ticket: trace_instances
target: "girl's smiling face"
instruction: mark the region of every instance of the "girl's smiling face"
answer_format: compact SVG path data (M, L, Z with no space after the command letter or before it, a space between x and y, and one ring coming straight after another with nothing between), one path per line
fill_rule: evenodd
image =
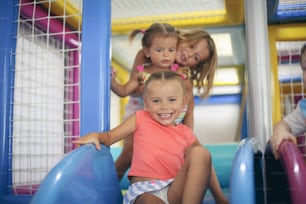
M209 57L210 53L208 43L206 39L201 39L198 43L194 44L192 44L185 42L181 42L178 44L176 56L176 62L181 65L184 66L192 67L204 61Z
M144 97L145 106L146 110L150 113L151 117L159 123L163 125L175 125L175 120L179 115L181 111L187 103L187 97L184 93L183 87L179 81L175 79L170 80L155 80L150 82L147 87L147 91Z

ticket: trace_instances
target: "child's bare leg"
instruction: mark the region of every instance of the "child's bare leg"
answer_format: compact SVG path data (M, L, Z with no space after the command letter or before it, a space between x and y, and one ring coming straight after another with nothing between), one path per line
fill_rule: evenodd
M123 145L122 150L120 154L115 163L115 167L117 172L117 174L119 181L121 180L125 173L127 171L131 164L133 149L133 135L131 135L127 137L123 140Z
M164 202L159 198L158 197L148 193L145 193L141 195L135 200L135 202L133 203L138 204L164 204Z
M209 185L210 190L213 196L214 197L217 204L229 204L229 202L226 197L225 197L223 193L217 177L214 167L212 165L211 173L211 177Z
M170 203L193 204L198 204L202 203L205 194L209 184L212 164L210 152L207 149L200 146L193 146L190 150L186 156L183 166L178 175L173 182L169 188L168 195L168 199Z

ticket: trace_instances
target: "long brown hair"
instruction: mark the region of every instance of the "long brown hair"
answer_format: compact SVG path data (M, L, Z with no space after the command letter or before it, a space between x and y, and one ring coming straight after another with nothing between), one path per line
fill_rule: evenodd
M190 67L191 75L192 80L195 82L195 86L201 94L202 98L206 97L209 93L213 85L214 81L215 72L217 67L217 52L214 40L212 38L208 32L204 30L196 29L195 30L180 32L180 42L178 43L187 43L191 45L193 45L197 44L200 40L205 39L207 42L209 49L209 57L205 60L199 63L193 67Z

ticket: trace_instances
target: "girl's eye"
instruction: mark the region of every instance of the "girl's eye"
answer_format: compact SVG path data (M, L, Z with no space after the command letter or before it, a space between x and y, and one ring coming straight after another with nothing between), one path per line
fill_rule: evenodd
M174 102L178 100L176 98L172 98L171 97L170 102Z
M197 55L194 56L195 61L199 62L200 61L200 57Z
M157 100L152 100L153 103L159 103L159 100L155 99Z
M157 53L158 52L161 52L163 50L160 48L156 48Z

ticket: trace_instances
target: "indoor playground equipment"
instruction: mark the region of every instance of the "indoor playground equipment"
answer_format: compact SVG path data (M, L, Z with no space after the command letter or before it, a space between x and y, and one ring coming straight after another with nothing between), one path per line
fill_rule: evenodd
M33 204L39 204L43 203L48 204L63 203L67 203L81 204L85 203L118 204L122 203L122 196L112 156L108 147L102 145L101 150L97 151L94 145L83 145L75 151L73 151L66 155L64 159L55 166L50 172L41 184L31 202Z
M111 5L110 0L103 0L83 1L82 22L79 16L74 16L72 8L68 6L68 13L71 17L64 18L69 26L65 27L58 23L54 17L46 22L44 10L28 9L33 1L27 0L5 0L0 2L0 23L2 29L0 45L0 62L6 72L0 72L1 94L1 108L0 129L2 130L0 151L0 204L26 204L89 203L118 204L122 202L122 197L129 184L126 175L119 184L115 171L114 161L121 151L120 147L103 147L98 152L93 145L85 145L70 152L51 169L40 184L30 184L31 190L36 191L31 194L18 194L20 189L12 184L12 143L17 141L11 139L11 117L7 111L13 106L10 100L13 96L8 87L13 86L13 82L7 80L15 77L10 63L11 51L15 50L16 42L9 44L12 40L11 33L15 33L17 28L12 28L16 21L18 10L18 3L22 2L24 7L19 8L24 14L23 18L36 18L39 27L44 30L48 25L52 35L64 42L68 55L75 55L67 67L78 67L80 62L79 55L82 56L80 73L74 71L72 75L80 76L80 96L79 103L74 108L80 105L80 124L73 120L73 127L80 125L80 136L92 131L103 131L109 129L109 97L110 93L109 82L110 71L104 67L110 67L110 9ZM268 36L267 30L258 29L266 24L265 14L258 15L255 11L265 11L263 4L274 5L276 1L246 1L244 7L248 16L245 23L250 64L248 76L250 103L246 105L249 112L249 136L238 143L211 145L205 145L211 152L215 169L223 190L232 204L283 203L289 203L298 204L306 202L306 194L302 192L306 186L306 172L305 163L298 148L288 141L282 143L280 153L280 161L275 160L271 152L267 138L271 130L269 119L280 120L279 114L270 115L269 110L280 109L276 96L272 97L276 105L272 107L267 106L267 80L271 73L267 73L268 61L268 55L271 59L273 79L277 80L277 58L275 42L279 40L305 40L305 24L292 24L288 26L269 26L269 40L261 36ZM210 192L207 192L202 204L211 204L215 203ZM79 29L82 23L82 54L78 51L80 36L74 31ZM56 0L52 7L63 8L63 1ZM243 5L242 1L226 0L227 6L233 5L237 2ZM122 27L118 20L115 27L119 33ZM54 13L59 14L66 13L62 10L56 8ZM270 42L271 56L265 48ZM45 1L37 1L42 3L45 8L50 7ZM273 94L278 94L278 90L274 90ZM292 32L295 36L287 36Z
M249 139L245 139L241 141L238 148L233 161L232 165L230 181L230 193L229 195L230 199L230 203L234 203L241 204L246 203L253 204L260 203L264 203L264 188L263 181L262 154L259 144L256 138Z
M304 190L306 186L306 164L298 147L289 141L283 141L280 148L280 160L275 160L271 150L270 143L267 142L264 153L260 150L257 138L250 138L241 141L235 154L232 165L230 181L230 192L229 190L230 203L241 204L247 203L251 204L264 203L285 203L298 204L306 202L306 196Z
M265 167L266 191L266 195L267 203L290 203L297 204L306 202L306 196L304 190L306 186L306 167L305 162L302 156L301 151L296 145L289 141L283 141L280 147L280 153L279 151L280 159L275 161L269 142L267 143L265 151L264 160ZM303 145L304 148L304 142Z

